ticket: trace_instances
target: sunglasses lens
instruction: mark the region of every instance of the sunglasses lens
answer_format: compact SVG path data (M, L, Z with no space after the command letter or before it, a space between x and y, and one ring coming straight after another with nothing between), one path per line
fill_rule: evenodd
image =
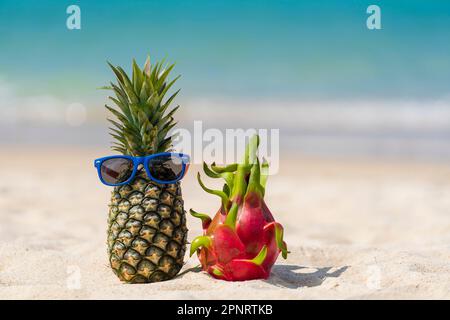
M170 155L166 155L164 156L160 156L150 159L148 163L148 166L151 176L156 179L162 181L172 181L177 179L181 176L183 169L183 163L181 158L176 156Z
M132 174L133 168L133 163L130 159L122 158L112 158L102 162L101 168L101 172L102 178L106 183L114 185L115 184L119 184L128 180Z

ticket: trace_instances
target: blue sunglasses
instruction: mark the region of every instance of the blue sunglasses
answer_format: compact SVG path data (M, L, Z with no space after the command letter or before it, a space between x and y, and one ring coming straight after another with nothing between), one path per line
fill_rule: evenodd
M190 160L189 156L181 153L170 153L166 152L143 157L136 157L124 155L110 156L97 159L94 161L94 165L97 169L99 177L102 183L109 186L119 186L129 184L134 178L138 170L138 166L142 164L146 171L148 177L155 182L162 184L170 184L175 183L183 178L188 169Z

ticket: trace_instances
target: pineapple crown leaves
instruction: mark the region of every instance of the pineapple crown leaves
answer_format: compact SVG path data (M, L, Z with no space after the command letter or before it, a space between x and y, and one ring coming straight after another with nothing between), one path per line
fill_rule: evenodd
M235 226L236 217L239 206L246 197L256 193L259 198L263 199L267 181L269 165L265 159L261 165L258 158L259 136L255 135L250 140L246 147L244 158L241 164L233 164L223 167L217 166L214 162L210 167L205 163L203 163L203 170L208 177L215 178L222 178L225 182L222 190L215 190L207 188L202 181L199 172L197 176L199 183L203 190L208 193L221 197L223 211L227 214L226 223L233 227ZM207 218L202 215L202 220Z
M114 103L115 108L108 105L105 106L114 117L107 120L111 123L110 134L114 139L112 149L123 154L137 156L143 156L161 152L171 151L172 145L172 138L169 134L170 130L177 124L173 117L179 106L168 109L180 90L176 91L166 99L165 98L168 92L180 76L168 82L168 77L175 65L165 65L164 61L158 62L152 65L148 56L142 70L141 70L134 59L132 63L132 74L130 78L120 66L115 66L107 62L115 75L117 83L110 82L110 86L101 87L114 91L115 97L111 96L108 98Z

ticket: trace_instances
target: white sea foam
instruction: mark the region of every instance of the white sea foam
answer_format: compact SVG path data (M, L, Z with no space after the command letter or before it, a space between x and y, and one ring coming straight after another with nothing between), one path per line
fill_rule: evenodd
M450 99L398 101L392 100L358 100L338 101L334 100L314 101L243 98L235 99L204 98L181 98L177 101L182 107L177 116L179 127L192 130L194 121L201 119L205 128L216 128L220 130L239 128L272 129L280 129L280 148L313 154L331 154L398 155L418 157L450 158ZM0 142L46 144L63 143L87 145L106 145L110 140L105 119L106 114L101 102L92 103L75 101L67 101L50 95L20 96L11 84L0 79ZM86 109L87 105L97 106Z
M421 131L450 130L450 99L420 101L388 100L311 101L291 101L244 99L240 101L219 99L196 99L188 102L187 108L191 110L195 109L198 116L202 116L213 124L227 123L232 122L239 126L251 122L255 122L265 126L293 128L318 131L323 130L360 130L364 131L371 130L417 130ZM192 112L190 116L197 118Z
M25 96L19 95L15 87L9 83L0 78L0 123L7 124L21 124L28 123L35 124L52 125L69 124L70 126L73 117L68 117L67 114L72 115L73 111L74 102L64 100L49 94L44 94ZM76 103L79 110L80 103Z
M255 127L255 124L265 128L282 128L304 130L324 131L334 130L351 131L384 130L433 131L450 129L450 98L420 101L416 100L407 101L403 100L329 100L315 101L244 98L229 99L219 98L204 98L182 99L178 102L183 106L177 117L187 123L194 120L203 120L206 125L221 127L231 125L244 127ZM80 101L66 101L49 94L43 94L31 96L24 96L17 94L14 86L0 77L0 123L17 123L26 122L46 124L67 124L67 113L71 113L74 105L84 104ZM102 121L103 107L97 103L99 110L91 110L85 121L93 123Z

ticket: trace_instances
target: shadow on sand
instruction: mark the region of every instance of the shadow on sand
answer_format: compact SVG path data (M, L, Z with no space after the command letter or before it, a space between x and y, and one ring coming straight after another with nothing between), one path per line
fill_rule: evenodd
M180 278L184 276L186 274L190 272L199 273L203 270L202 269L200 265L186 269L174 277L176 278Z
M313 287L321 285L326 278L337 278L348 269L348 266L344 266L339 268L331 267L311 268L303 266L289 265L275 265L272 269L270 278L264 281L275 286L280 287L294 289L301 287ZM178 274L175 278L180 278L190 272L198 273L202 272L202 268L200 266L196 266L187 269ZM302 269L308 269L301 272ZM310 268L312 272L308 272ZM334 270L330 272L333 268Z
M313 268L313 272L294 272L303 269L312 269L308 267L292 265L276 265L272 267L271 277L266 282L275 286L293 289L296 289L300 287L313 287L321 285L325 279L330 277L337 278L348 269L348 266L344 266L339 268L329 267ZM331 273L331 269L335 269Z

